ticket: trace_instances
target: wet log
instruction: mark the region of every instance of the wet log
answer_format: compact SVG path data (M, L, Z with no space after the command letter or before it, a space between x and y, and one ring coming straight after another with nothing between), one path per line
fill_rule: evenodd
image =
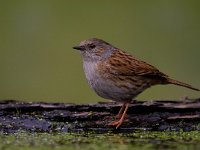
M115 120L115 116L118 112L121 106L121 104L113 102L101 102L94 104L81 104L57 103L35 102L25 102L12 100L8 100L0 101L0 131L3 132L10 133L17 132L22 130L34 132L74 132L85 131L106 132L110 131L117 132L131 132L137 130L164 131L175 131L184 130L182 131L200 130L200 99L185 99L183 100L178 100L174 101L170 100L154 101L135 101L130 104L125 121L119 129L115 129L115 127L109 126L107 124Z

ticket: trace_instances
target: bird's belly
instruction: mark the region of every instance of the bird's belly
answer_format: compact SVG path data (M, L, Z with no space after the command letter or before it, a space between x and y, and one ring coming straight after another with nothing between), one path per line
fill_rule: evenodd
M86 77L91 88L100 96L106 99L109 99L117 101L125 101L125 100L129 101L140 93L139 91L134 89L130 83L127 83L123 82L124 86L121 86L121 83L120 83L110 80L110 78L108 78L106 74L101 75L97 69L97 68L95 64L86 64L85 62L84 66L84 70L86 75Z
M96 81L96 83L90 86L95 90L95 91L98 95L104 98L113 100L118 101L122 101L126 100L128 101L135 97L137 94L137 92L133 90L125 88L118 86L117 87L117 82L114 82L100 78Z

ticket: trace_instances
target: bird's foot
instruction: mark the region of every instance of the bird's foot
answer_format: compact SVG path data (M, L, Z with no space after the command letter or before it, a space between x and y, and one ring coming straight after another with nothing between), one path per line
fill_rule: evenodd
M108 126L116 126L116 129L118 129L121 125L123 121L120 119L120 120L109 123Z

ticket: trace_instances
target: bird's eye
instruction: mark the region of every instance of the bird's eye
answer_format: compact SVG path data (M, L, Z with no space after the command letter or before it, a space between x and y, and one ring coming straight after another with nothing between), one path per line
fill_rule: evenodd
M91 44L90 43L89 48L91 48L92 49L96 47L95 45Z

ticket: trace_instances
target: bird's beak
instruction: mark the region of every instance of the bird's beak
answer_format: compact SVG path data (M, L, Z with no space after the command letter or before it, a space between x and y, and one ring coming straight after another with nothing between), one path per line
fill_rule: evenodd
M85 47L83 46L74 46L73 49L80 50L81 51L85 50Z

